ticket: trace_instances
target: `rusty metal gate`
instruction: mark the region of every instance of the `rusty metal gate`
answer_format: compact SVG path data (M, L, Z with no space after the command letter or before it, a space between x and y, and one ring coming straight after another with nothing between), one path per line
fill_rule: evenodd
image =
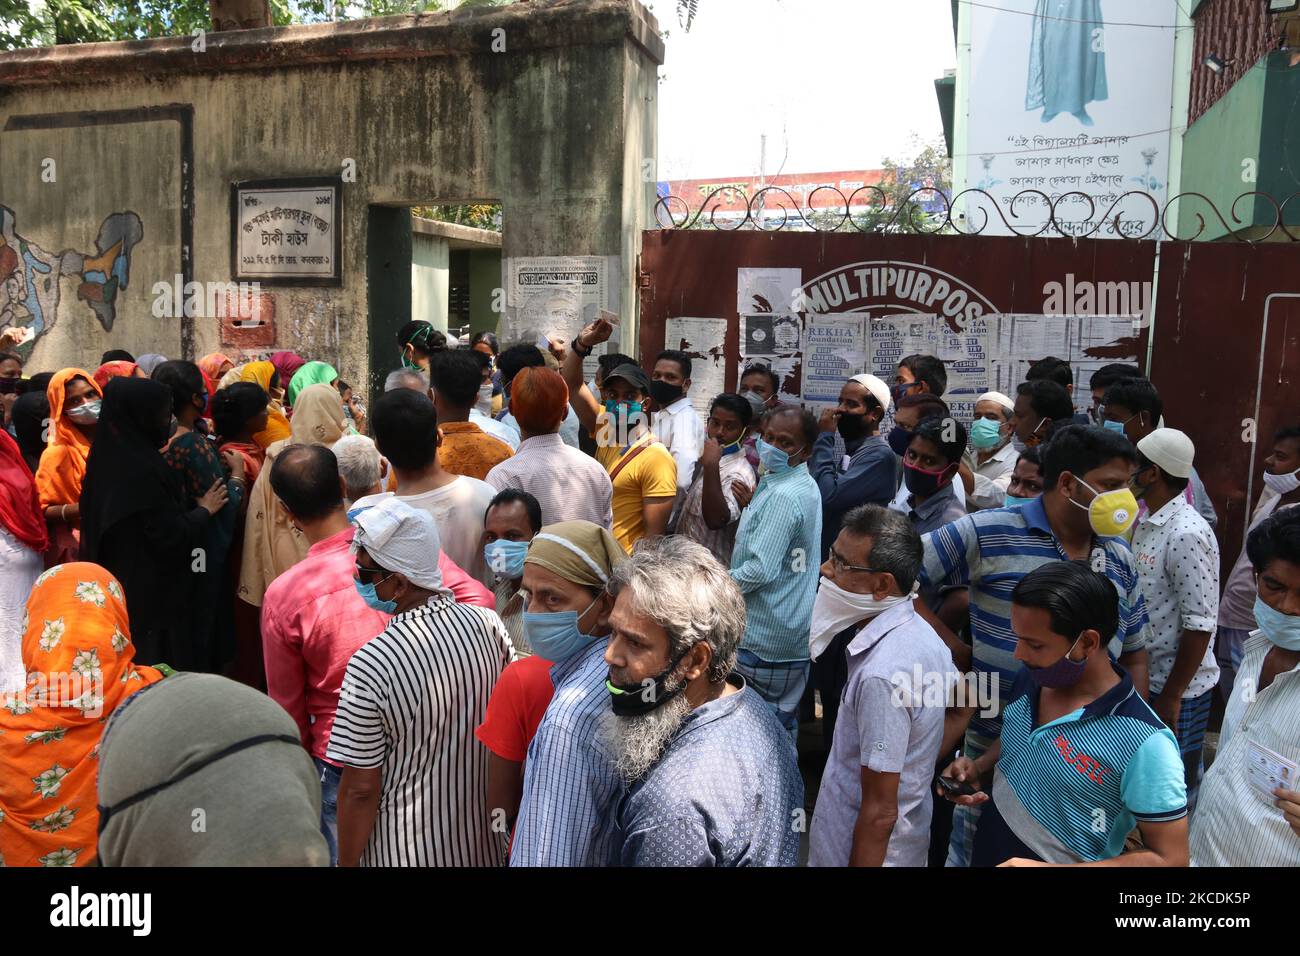
M753 351L753 342L742 343L744 312L782 311L769 301L738 302L739 270L798 270L798 291L789 306L806 327L809 318L849 320L910 313L933 316L954 332L990 317L1043 316L1049 289L1143 288L1160 264L1146 320L1134 321L1132 336L1092 344L1076 355L1096 364L1132 358L1152 378L1164 400L1166 422L1187 432L1196 444L1196 466L1220 514L1218 530L1225 569L1236 559L1274 430L1300 421L1300 249L1290 242L1204 242L725 229L707 230L668 228L644 232L640 267L640 354L648 364L662 347L694 347L701 359L715 363L714 384L734 391L742 361ZM666 331L692 319L717 322L718 341L707 343L666 342ZM804 372L802 354L794 351L782 368L782 391L798 401ZM1069 358L1067 343L1044 342L1041 352ZM771 326L754 321L753 336L767 336Z

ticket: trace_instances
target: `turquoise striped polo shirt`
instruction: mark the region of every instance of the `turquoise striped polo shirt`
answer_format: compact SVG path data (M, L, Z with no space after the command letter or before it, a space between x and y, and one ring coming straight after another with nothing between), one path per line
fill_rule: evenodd
M1011 593L1021 578L1045 563L1069 559L1050 528L1041 497L1017 507L977 511L923 536L924 550L921 585L930 588L969 585L974 672L998 675L998 712L1010 697L1012 684L1022 665L1013 658L1017 640L1010 626ZM1113 657L1141 649L1147 645L1150 627L1134 558L1128 544L1120 537L1096 538L1089 563L1113 582L1119 595L1120 628L1109 648ZM981 711L971 722L971 731L985 738L998 737L1001 715L985 717Z
M1015 856L1057 863L1087 862L1117 857L1136 822L1171 822L1188 814L1183 765L1176 738L1135 690L1127 672L1112 663L1120 682L1092 703L1041 726L1037 724L1040 689L1023 668L1015 682L1010 703L1004 708L1000 755L988 803L984 804L975 838L972 866L993 866Z

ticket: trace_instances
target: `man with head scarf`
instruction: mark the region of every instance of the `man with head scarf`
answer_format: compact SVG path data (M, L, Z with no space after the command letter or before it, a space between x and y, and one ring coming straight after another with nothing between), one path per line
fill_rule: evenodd
M453 602L435 562L440 549L438 530L431 516L394 498L386 498L355 516L355 587L369 607L393 616L382 633L356 651L348 663L326 757L344 768L338 791L338 859L341 866L499 866L503 848L487 809L487 754L474 739L472 728L483 721L488 695L514 653L504 627L493 611Z
M104 731L98 762L99 859L102 866L155 867L198 866L328 866L330 856L319 827L320 789L313 763L301 747L294 722L277 703L253 689L216 675L178 673L137 695L115 713Z
M91 563L76 562L55 566L38 578L27 604L22 645L23 665L36 680L16 693L0 695L0 821L0 861L6 866L86 866L95 863L97 826L96 785L104 720L136 691L162 680L161 670L138 664L122 585L103 568Z
M555 694L528 746L517 827L510 854L511 866L567 866L606 865L614 842L613 809L622 789L611 753L597 741L600 720L609 707L604 682L608 672L604 659L612 600L606 590L615 568L628 559L622 547L608 530L583 520L546 526L534 537L525 560L522 591L527 593L523 627L535 656L554 663L548 670Z
M509 407L521 430L522 440L516 454L492 468L484 479L498 491L513 487L531 493L541 505L543 524L575 520L590 521L608 529L612 520L611 506L612 488L608 473L595 459L564 443L558 433L569 407L567 386L559 373L543 367L525 367L512 378Z
M796 754L774 712L733 667L745 622L745 600L725 569L703 546L678 536L648 540L613 574L610 589L616 600L610 616L611 635L604 658L609 667L606 687L613 713L605 718L604 743L612 749L627 792L613 810L618 840L608 863L626 866L795 866L802 828L793 825L804 806L804 789Z

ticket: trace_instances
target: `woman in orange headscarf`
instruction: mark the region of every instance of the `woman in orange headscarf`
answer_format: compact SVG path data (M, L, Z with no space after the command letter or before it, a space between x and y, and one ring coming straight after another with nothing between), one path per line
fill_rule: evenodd
M209 399L209 405L204 411L204 417L210 417L210 399L219 389L219 383L224 375L234 368L234 363L230 358L221 353L210 353L199 360L197 364L204 379L205 385Z
M28 601L23 641L23 660L29 676L26 690L0 699L0 851L5 866L86 866L96 860L98 817L96 791L99 742L106 718L133 693L162 679L165 669L135 665L125 598L117 580L97 564L77 562L55 566L38 578Z
M283 383L279 381L279 373L269 361L251 362L242 369L240 381L253 382L261 386L271 398L267 428L253 436L255 442L265 450L273 442L289 438L291 433L290 425L281 405L284 395Z
M35 479L41 507L50 523L51 539L46 566L76 559L78 544L75 529L79 520L79 503L88 455L95 431L102 399L102 391L89 372L78 368L66 368L55 374L47 386L47 397L50 406L48 444L41 456Z

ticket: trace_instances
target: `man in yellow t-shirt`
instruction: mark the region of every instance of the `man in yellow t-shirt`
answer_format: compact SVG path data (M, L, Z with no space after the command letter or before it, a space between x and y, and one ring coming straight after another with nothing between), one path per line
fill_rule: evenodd
M594 346L608 339L613 327L602 318L582 329L563 360L563 374L570 392L570 402L584 428L596 440L596 459L609 472L612 484L613 535L629 553L640 538L665 534L677 492L676 461L651 430L651 417L646 408L650 390L649 378L641 367L625 363L607 374L601 386L603 407L583 382L582 360Z

